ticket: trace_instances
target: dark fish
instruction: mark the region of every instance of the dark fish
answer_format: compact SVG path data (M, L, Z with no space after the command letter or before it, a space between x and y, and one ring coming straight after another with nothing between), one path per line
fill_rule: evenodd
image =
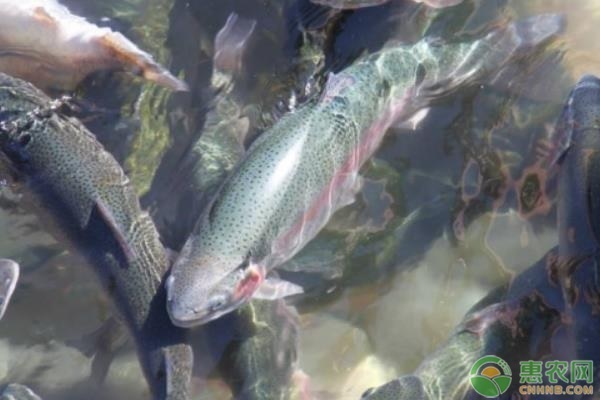
M0 145L1 157L13 175L15 182L23 187L23 205L30 206L49 224L54 234L66 238L74 251L84 256L94 268L120 316L125 322L136 345L141 365L155 399L188 399L193 355L187 341L187 332L172 326L165 311L166 293L162 280L169 263L152 220L140 208L136 194L118 163L77 120L67 117L59 112L61 102L53 102L33 86L22 81L2 74L0 78L0 104L2 108L0 127Z

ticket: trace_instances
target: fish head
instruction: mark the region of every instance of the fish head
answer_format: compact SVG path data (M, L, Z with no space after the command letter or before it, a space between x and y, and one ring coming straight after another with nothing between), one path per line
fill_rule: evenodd
M168 301L167 309L173 324L182 327L191 327L207 323L235 310L241 305L249 300L264 280L266 272L264 267L252 262L250 257L203 257L201 262L191 262L187 259L179 259L175 264L171 273L166 282Z

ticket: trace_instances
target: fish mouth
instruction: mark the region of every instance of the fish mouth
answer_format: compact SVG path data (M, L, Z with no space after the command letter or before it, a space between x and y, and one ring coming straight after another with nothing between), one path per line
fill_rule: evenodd
M218 310L203 309L188 307L178 307L174 301L168 301L167 308L170 319L173 325L183 328L190 328L206 324L223 316L237 309L243 301L231 305Z

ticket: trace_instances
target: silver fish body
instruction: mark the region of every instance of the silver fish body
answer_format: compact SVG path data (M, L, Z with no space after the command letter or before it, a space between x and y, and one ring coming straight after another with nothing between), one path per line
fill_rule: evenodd
M119 33L107 28L101 28L74 14L55 0L0 0L0 71L31 82L43 90L52 89L71 90L90 73L104 69L129 71L173 90L187 90L187 86L154 61L150 55L141 50L132 42Z
M170 265L153 223L149 216L141 210L134 189L116 161L78 121L56 111L59 106L30 84L0 73L0 120L0 157L23 192L23 206L28 206L50 225L52 233L71 243L73 251L84 256L97 274L134 339L142 368L155 399L188 399L192 364L192 355L185 332L171 325L164 309L166 295L162 279Z
M6 311L6 309L14 292L19 276L20 269L18 264L12 260L6 259L0 259L0 320L2 319Z
M327 85L319 100L308 104L283 118L252 145L243 161L224 184L209 208L203 215L175 263L167 282L169 315L177 326L191 326L207 322L235 309L249 299L263 283L268 272L292 257L319 232L336 210L351 202L360 185L358 170L378 147L387 129L395 121L407 118L433 100L449 93L462 85L474 83L495 72L503 65L553 38L562 29L563 19L555 15L540 15L493 30L482 39L462 43L442 44L425 39L414 45L387 49L367 57L329 78Z

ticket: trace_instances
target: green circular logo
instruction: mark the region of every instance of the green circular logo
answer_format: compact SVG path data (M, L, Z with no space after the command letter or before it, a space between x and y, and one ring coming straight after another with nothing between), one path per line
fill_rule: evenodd
M475 362L470 372L470 381L471 385L476 392L482 396L488 398L496 398L507 391L512 381L512 373L508 364L502 359L496 356L484 356Z

